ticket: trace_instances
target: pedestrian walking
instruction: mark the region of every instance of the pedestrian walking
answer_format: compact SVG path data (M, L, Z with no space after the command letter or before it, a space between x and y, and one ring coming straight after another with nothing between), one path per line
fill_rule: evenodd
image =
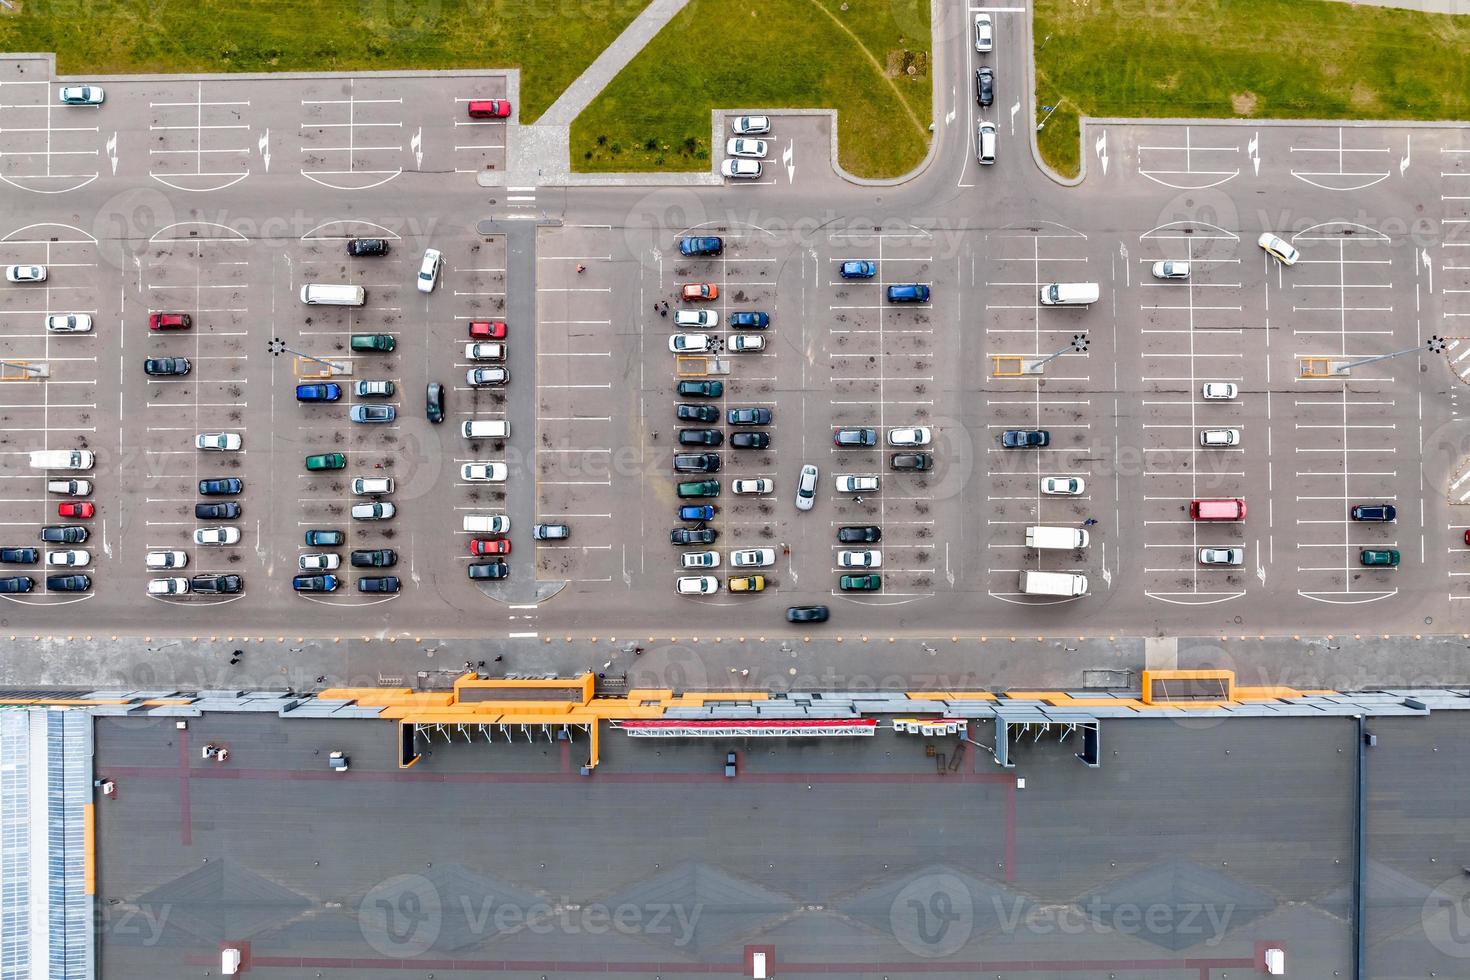
M580 263L576 265L576 274L582 274L585 270L586 266Z
M494 658L494 662L498 663L503 661L503 655L498 655Z
M324 684L326 680L325 675L320 675L315 678L315 683L320 684Z
M859 495L854 497L854 501L859 504L863 503L863 497Z
M640 646L635 646L633 652L635 656L639 656L644 652L644 648Z
M668 310L667 307L662 307L664 308L659 309L659 315L664 318L666 318L668 314Z
M1097 519L1089 518L1084 521L1084 526L1092 526L1098 524Z

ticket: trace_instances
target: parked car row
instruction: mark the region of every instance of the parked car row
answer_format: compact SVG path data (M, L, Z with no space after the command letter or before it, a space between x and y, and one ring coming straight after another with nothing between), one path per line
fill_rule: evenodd
M756 138L771 133L770 117L763 116L741 116L732 120L732 136L726 143L726 158L721 165L721 172L724 177L732 179L760 179L763 175L762 159L767 156L769 147L767 140Z
M996 158L997 128L993 122L977 115L976 130L976 148L977 160L983 165L992 165ZM994 24L990 12L976 13L974 20L975 48L977 55L983 57L990 54L994 47ZM975 89L977 105L987 108L993 105L995 96L995 69L989 65L980 65L975 72Z

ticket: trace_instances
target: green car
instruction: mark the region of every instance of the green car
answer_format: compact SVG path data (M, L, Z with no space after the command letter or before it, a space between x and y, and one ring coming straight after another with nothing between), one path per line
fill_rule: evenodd
M346 459L344 454L337 452L333 453L310 455L305 458L305 464L308 471L332 470L345 468Z
M1363 549L1359 556L1360 564L1364 566L1380 566L1397 567L1400 563L1400 552L1396 549Z
M840 577L839 588L843 591L871 591L880 589L882 584L881 574L868 574L866 575L844 575Z
M691 498L718 497L721 489L719 480L681 481L677 486L677 497L682 498Z
M351 350L363 352L391 352L395 349L396 343L393 335L383 334L366 334L362 335L352 335L350 343Z

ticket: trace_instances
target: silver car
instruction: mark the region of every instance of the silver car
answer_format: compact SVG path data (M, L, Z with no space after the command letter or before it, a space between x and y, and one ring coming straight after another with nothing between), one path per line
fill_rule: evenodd
M1171 279L1188 280L1191 270L1189 261L1160 261L1152 264L1151 272L1154 278L1165 280Z
M732 157L763 158L767 155L768 146L765 140L742 138L737 138L728 139L726 149L727 155Z
M1198 555L1199 563L1207 565L1242 566L1244 561L1244 549L1239 547L1229 548L1201 548Z
M770 117L762 116L744 116L735 118L732 123L732 131L735 136L744 136L763 135L770 132Z
M809 511L813 508L819 473L818 468L812 464L805 464L801 469L796 494L796 506L798 510Z
M47 267L38 265L11 265L6 267L5 275L7 280L12 283L44 282L47 278Z
M57 314L46 317L46 329L51 332L66 333L76 332L80 333L93 331L93 318L88 314Z

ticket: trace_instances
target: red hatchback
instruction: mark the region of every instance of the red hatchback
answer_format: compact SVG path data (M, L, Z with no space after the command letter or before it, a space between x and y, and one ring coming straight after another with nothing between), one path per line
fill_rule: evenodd
M470 118L505 118L510 116L512 111L512 104L505 100L492 99L494 100L471 100L468 104L468 114Z
M190 329L192 325L192 318L189 313L167 312L151 312L149 318L149 329L154 331L167 330L177 330Z
M497 539L475 538L470 540L469 553L474 556L491 555L503 555L511 553L511 542L506 539Z
M80 502L63 502L58 504L58 515L63 518L93 518L95 513L95 508L93 502L82 501Z
M505 321L474 321L469 324L469 337L477 339L504 340L507 335L507 327Z

